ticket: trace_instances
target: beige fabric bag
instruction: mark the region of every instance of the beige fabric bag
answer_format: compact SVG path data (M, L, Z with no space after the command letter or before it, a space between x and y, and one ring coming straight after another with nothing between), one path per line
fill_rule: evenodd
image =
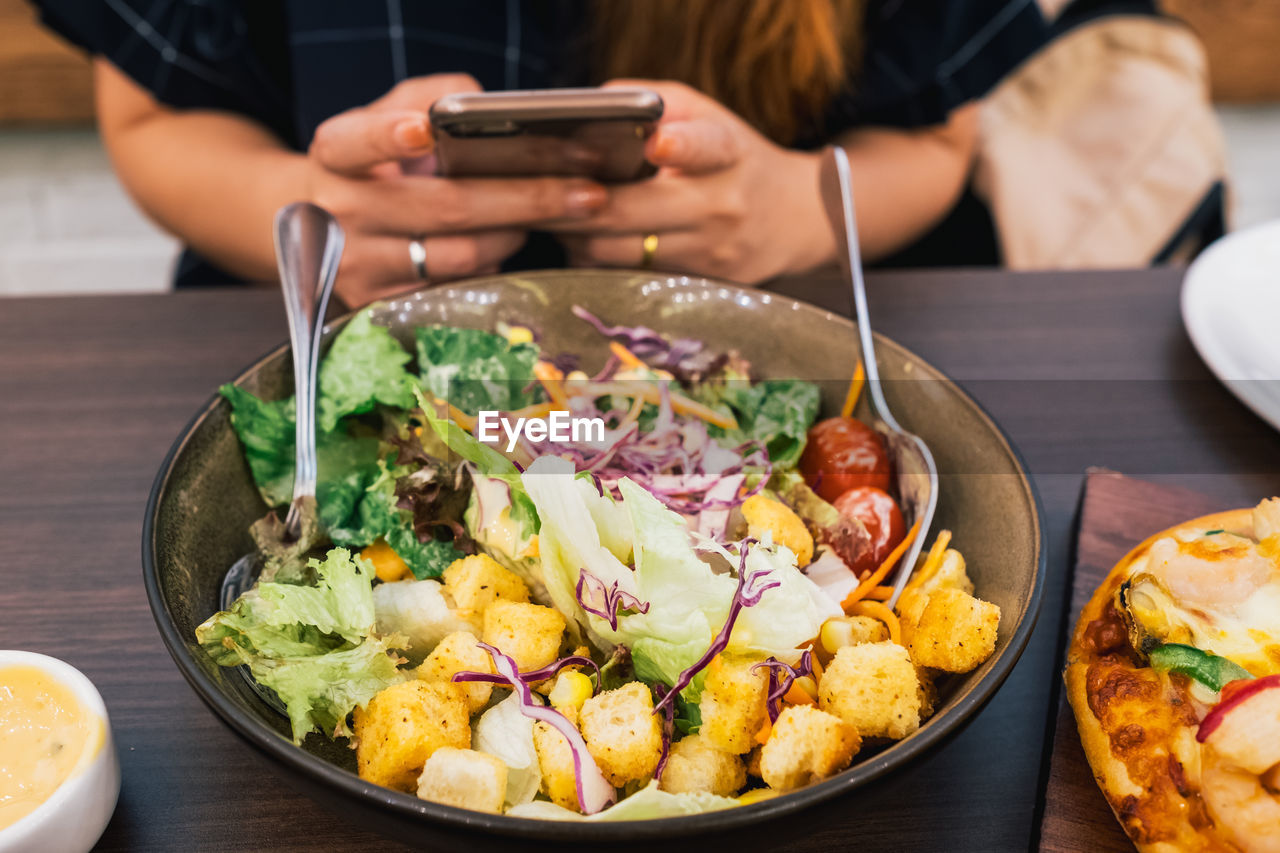
M1062 35L1003 82L982 104L974 189L991 207L1007 267L1018 269L1126 267L1148 265L1226 172L1223 136L1208 98L1208 71L1205 53L1196 35L1176 21L1137 16L1112 16L1085 23Z

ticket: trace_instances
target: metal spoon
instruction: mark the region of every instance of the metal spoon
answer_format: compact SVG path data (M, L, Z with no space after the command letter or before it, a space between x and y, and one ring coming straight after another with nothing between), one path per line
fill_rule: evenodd
M295 387L295 473L292 502L285 520L287 535L295 538L300 534L303 504L315 499L317 476L316 415L317 373L324 318L344 246L344 233L334 217L318 206L302 201L280 208L274 219L274 245L289 327ZM260 570L260 554L255 550L238 559L225 574L220 592L221 609L228 609L240 595L252 586ZM256 683L245 670L246 679L253 690L271 706L283 713L284 708L274 693Z
M820 170L819 187L827 216L834 231L841 265L852 286L860 344L873 420L870 425L884 438L888 455L896 473L896 483L906 523L910 526L919 521L920 527L900 566L887 607L894 607L914 569L932 522L937 502L939 483L935 461L925 442L916 435L903 429L892 415L882 392L871 329L854 207L851 172L846 152L840 146L831 146L824 152Z

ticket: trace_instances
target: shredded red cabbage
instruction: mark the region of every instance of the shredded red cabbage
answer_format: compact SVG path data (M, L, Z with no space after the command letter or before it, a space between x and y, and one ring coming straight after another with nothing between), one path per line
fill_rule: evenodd
M606 587L604 581L582 568L575 590L577 601L585 611L607 621L612 630L617 630L618 616L620 610L629 610L643 614L649 612L650 604L642 601L636 596L619 588L619 582L615 580L611 586ZM592 592L598 595L601 603L598 607L588 602L588 596L585 587L589 581L593 588Z
M766 699L767 708L771 722L776 722L781 709L782 698L790 689L797 678L813 674L811 650L806 650L802 653L799 663L794 667L771 657L752 666L751 671L755 672L762 668L768 668L768 693Z
M519 698L521 712L532 719L545 722L566 738L573 758L578 802L584 814L594 814L615 803L616 791L606 780L592 757L580 732L569 720L553 708L545 706L536 698L523 678L514 660L493 646L481 642L476 644L491 656L496 672ZM454 675L453 681L469 681L486 680L490 677L488 673L461 672ZM486 677L484 679L470 678L477 675Z
M579 655L570 655L540 669L520 673L520 679L526 684L535 684L557 675L560 671L569 666L586 666L595 670L597 685L600 679L600 668L590 657ZM502 685L508 684L506 676L467 670L456 673L452 680L456 682L481 682Z
M746 566L747 558L751 546L756 544L755 540L747 539L740 543L740 560L736 588L727 619L702 657L679 675L670 692L660 700L654 710L654 714L673 702L675 696L691 683L694 677L728 646L734 625L743 608L754 606L759 603L765 592L781 585L781 581L767 579L772 573L772 568L763 568L749 573Z
M654 779L660 780L670 754L674 732L675 707L673 702L663 706L663 701L671 691L665 684L659 683L654 686L659 698L659 707L662 707L664 718L662 733L662 747L660 757L654 773Z

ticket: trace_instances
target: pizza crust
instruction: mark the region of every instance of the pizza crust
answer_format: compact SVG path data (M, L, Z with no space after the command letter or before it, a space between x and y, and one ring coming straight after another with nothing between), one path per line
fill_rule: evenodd
M1219 528L1244 535L1252 534L1252 511L1246 508L1200 517L1156 534L1129 552L1111 571L1082 611L1069 645L1064 676L1067 698L1074 711L1084 751L1102 792L1125 831L1143 853L1174 853L1178 851L1236 851L1214 824L1200 797L1200 748L1194 737L1198 721L1185 689L1185 680L1157 673L1137 660L1119 623L1113 607L1115 592L1124 580L1133 561L1145 553L1156 540L1185 531L1199 532Z

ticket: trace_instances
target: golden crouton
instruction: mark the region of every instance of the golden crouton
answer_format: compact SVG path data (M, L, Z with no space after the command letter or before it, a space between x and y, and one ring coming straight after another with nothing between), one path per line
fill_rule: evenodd
M935 683L936 671L923 667L916 666L916 670L919 683L918 693L920 700L919 716L922 722L930 718L937 709L939 698L937 687Z
M748 526L748 535L761 540L766 531L771 533L773 542L784 546L794 552L797 558L797 567L806 567L812 559L814 551L814 539L798 515L786 504L761 494L749 496L741 505L741 511Z
M772 788L782 791L791 790L828 777L848 766L862 743L857 731L841 718L809 706L786 706L780 713L768 739L762 748L760 765L764 781Z
M1000 612L998 605L980 600L959 589L943 588L929 593L922 606L902 615L902 639L913 661L918 665L955 673L968 672L986 660L995 650Z
M518 602L527 602L531 599L528 587L521 578L484 553L457 559L444 570L443 577L445 592L451 596L462 618L479 620L490 603L499 599Z
M507 766L498 758L475 750L441 747L428 758L419 779L417 793L419 798L437 803L492 813L502 813L507 783Z
M546 723L539 721L534 724L533 733L534 745L542 775L541 790L554 803L568 809L581 811L577 795L577 784L572 751L566 738L558 731Z
M684 737L672 745L660 782L660 788L671 793L704 792L726 797L733 796L746 784L746 769L741 758L716 748L698 733Z
M661 755L662 745L662 728L659 715L654 715L652 693L644 683L632 681L617 689L601 693L586 700L579 713L579 726L591 754L609 783L618 788L633 780L648 780L652 777Z
M484 613L483 640L514 659L521 671L535 670L554 662L557 658L566 624L562 614L550 607L498 599L489 604Z
M879 642L889 639L889 632L884 622L869 616L856 615L830 618L823 623L819 633L819 639L824 650L830 654L845 646Z
M453 674L463 671L493 673L492 659L489 654L479 647L477 638L471 633L462 631L447 635L415 670L417 677L429 682L452 683ZM482 682L464 682L457 685L465 696L470 713L474 714L488 703L494 685Z
M699 732L714 746L738 756L747 752L756 744L755 736L762 726L767 714L765 699L767 692L767 675L764 668L752 673L752 666L759 661L753 659L722 654L713 659L707 670L707 676L700 702L702 724Z
M822 710L838 716L854 728L861 737L882 737L900 739L916 731L920 723L921 694L916 670L905 648L892 642L881 642L840 648L819 680L819 705Z
M354 729L359 777L400 791L412 791L426 761L438 749L445 746L464 748L470 747L469 711L465 698L457 685L411 680L386 688L373 697L365 709L357 708L354 713Z

